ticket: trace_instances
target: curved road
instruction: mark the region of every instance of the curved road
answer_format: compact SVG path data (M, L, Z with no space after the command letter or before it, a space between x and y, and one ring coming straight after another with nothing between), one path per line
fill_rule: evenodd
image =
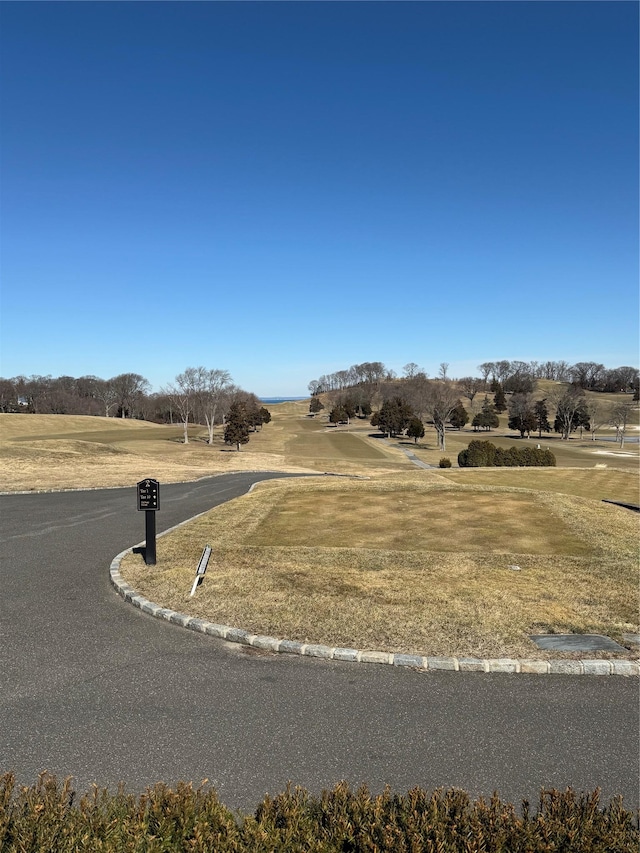
M260 653L156 620L125 603L110 586L108 568L114 555L144 538L144 515L136 511L135 488L96 491L0 496L0 771L14 770L21 782L32 783L41 769L72 777L81 792L93 782L113 787L120 780L136 791L159 780L210 780L227 806L253 809L266 792L277 793L290 780L317 792L343 778L356 786L366 781L375 791L386 783L399 792L412 787L460 786L476 796L498 792L508 799L537 798L540 787L602 788L605 799L621 792L628 807L638 807L638 680L613 677L512 675L439 672L420 673L388 666L353 664ZM252 482L278 475L242 473L188 484L162 485L158 532L247 490Z

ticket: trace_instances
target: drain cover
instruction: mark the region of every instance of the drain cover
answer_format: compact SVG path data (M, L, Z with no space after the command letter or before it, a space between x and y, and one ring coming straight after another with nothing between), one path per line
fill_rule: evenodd
M545 650L566 651L599 651L626 652L626 649L610 638L603 635L591 634L546 634L542 635L530 635L530 639L541 649Z

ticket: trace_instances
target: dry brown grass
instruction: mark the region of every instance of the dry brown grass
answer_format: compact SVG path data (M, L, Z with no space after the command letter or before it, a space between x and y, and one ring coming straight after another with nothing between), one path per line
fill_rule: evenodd
M425 438L416 444L404 438L393 441L395 446L414 452L417 457L428 464L438 466L441 457L448 457L456 467L459 452L467 447L471 440L489 441L499 447L506 448L513 446L519 447L525 444L550 450L555 454L557 467L608 468L638 472L640 458L639 445L627 442L622 450L615 442L594 441L585 433L582 439L574 435L567 441L563 441L557 434L545 435L540 439L533 435L530 439L520 439L519 435L506 429L506 419L503 414L500 427L488 432L475 432L470 428L447 432L445 452L437 448L436 432L431 428L427 428ZM634 431L629 431L629 435L637 435Z
M583 455L584 468L418 471L402 452L404 446L436 465L441 455L429 436L422 446L379 440L366 422L336 429L307 416L307 403L286 403L271 407L273 418L239 453L224 446L219 433L212 448L202 442L203 429L193 428L189 445L181 443L182 428L103 418L0 414L0 451L3 461L0 488L10 490L130 485L149 475L169 483L234 470L280 470L356 474L369 480L277 481L262 485L252 494L224 506L158 542L158 567L149 570L134 556L124 561L123 572L149 598L175 608L263 633L331 644L433 654L541 656L526 637L531 631L597 631L620 639L624 631L637 631L636 517L598 502L602 499L637 501L637 470L593 468L593 456ZM197 561L204 543L214 544L214 557L205 582L194 599L187 598ZM472 435L451 435L449 445L465 446Z
M146 596L166 606L259 633L330 645L443 655L544 657L528 638L529 632L600 632L621 640L623 633L637 631L637 518L624 510L579 497L505 487L454 485L434 471L408 476L389 476L367 481L283 481L261 484L253 493L218 508L158 541L158 567L147 569L136 555L124 559L122 574ZM193 599L188 596L201 548L209 542L215 550L205 582Z
M299 472L324 471L370 475L409 466L406 460L398 451L372 449L360 438L352 436L338 438L320 422L307 418L308 403L283 403L271 407L272 422L251 435L249 443L238 452L223 443L221 427L216 430L214 445L205 444L206 431L201 427L190 427L190 442L184 445L182 426L164 426L137 421L83 416L0 414L0 490L9 491L132 485L143 478L151 476L163 482L187 481L214 474L234 471L263 470Z

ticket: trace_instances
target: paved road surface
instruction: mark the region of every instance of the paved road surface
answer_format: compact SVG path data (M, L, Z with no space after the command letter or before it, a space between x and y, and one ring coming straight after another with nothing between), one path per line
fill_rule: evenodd
M252 809L267 791L275 794L290 780L317 792L343 778L355 786L365 781L376 790L386 783L401 792L412 786L461 786L476 796L497 790L508 799L536 798L541 786L602 787L605 798L621 792L628 806L638 807L638 681L616 677L496 675L440 672L422 673L380 665L361 665L258 653L156 620L127 605L108 584L108 568L113 555L144 537L143 514L135 511L135 489L0 497L0 770L14 769L22 782L31 783L42 769L74 777L80 791L93 782L111 786L123 779L129 788L140 789L159 780L211 780L228 806ZM158 531L246 490L251 482L269 475L237 474L184 485L162 486L162 509L158 516Z

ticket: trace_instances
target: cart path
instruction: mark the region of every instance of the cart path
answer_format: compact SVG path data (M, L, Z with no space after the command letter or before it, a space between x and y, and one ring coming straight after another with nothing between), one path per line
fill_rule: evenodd
M497 791L507 799L537 798L540 787L602 788L604 798L623 793L628 808L640 805L637 771L640 728L637 679L431 672L267 654L190 631L148 616L124 602L109 584L109 566L114 555L144 538L144 514L136 511L135 488L92 491L0 496L0 770L15 770L21 782L31 783L42 769L74 777L79 791L92 783L113 786L122 779L134 791L160 780L210 780L227 806L253 809L266 792L277 793L290 780L317 792L344 778L354 787L366 781L375 791L387 783L396 790L457 785L476 797ZM248 490L253 482L282 474L244 473L216 477L194 483L163 485L158 532Z

